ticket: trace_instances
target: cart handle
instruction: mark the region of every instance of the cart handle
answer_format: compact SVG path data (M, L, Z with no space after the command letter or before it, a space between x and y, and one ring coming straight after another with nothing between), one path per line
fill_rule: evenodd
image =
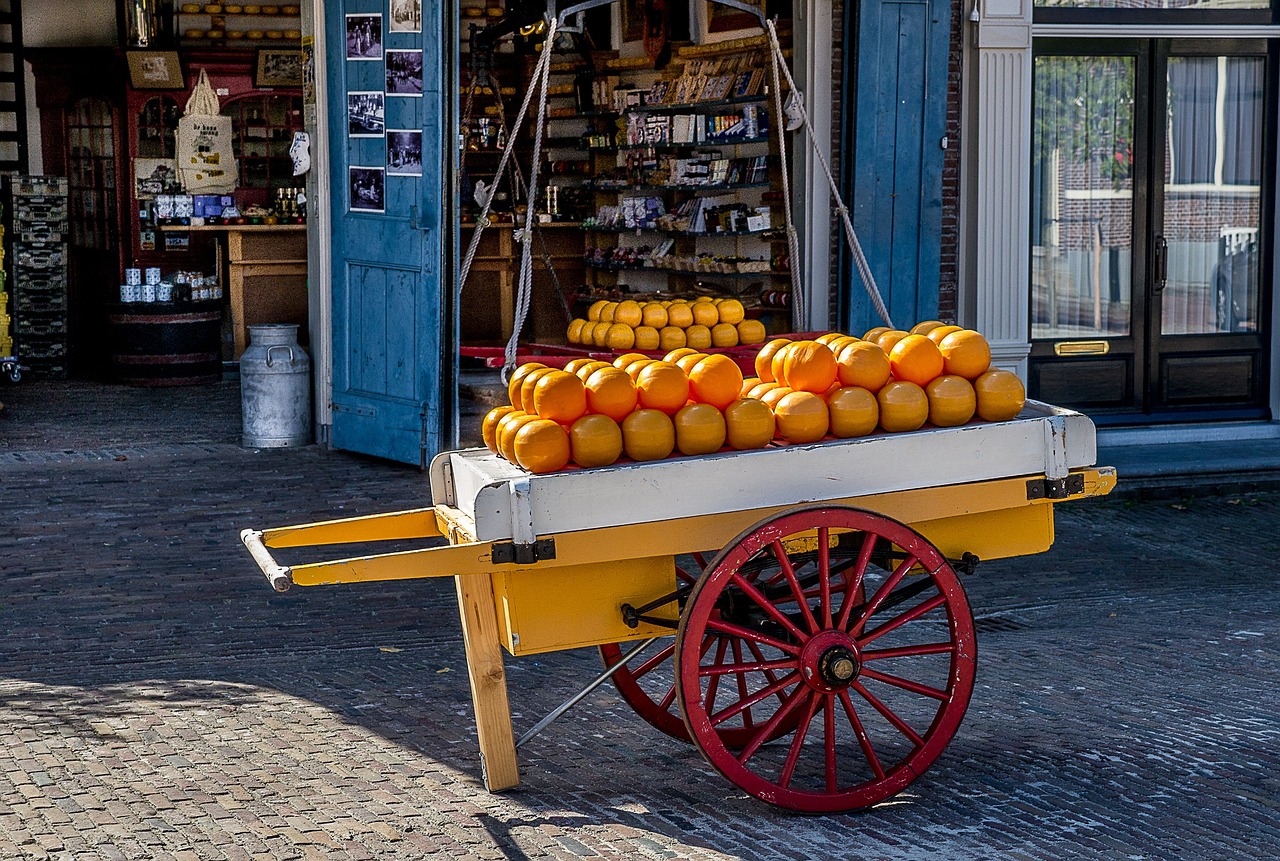
M251 529L244 529L240 534L240 539L249 552L251 556L276 592L287 592L293 583L292 576L292 569L276 562L263 542L263 532Z

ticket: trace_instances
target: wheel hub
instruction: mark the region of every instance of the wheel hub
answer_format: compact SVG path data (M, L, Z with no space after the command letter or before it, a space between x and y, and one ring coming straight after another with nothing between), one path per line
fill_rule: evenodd
M800 664L806 682L817 690L830 693L844 690L856 680L861 670L861 660L856 642L846 632L828 629L814 635L805 645L801 654Z
M819 659L818 669L820 677L830 686L847 685L858 674L859 666L856 654L852 651L842 646L836 646L827 650Z

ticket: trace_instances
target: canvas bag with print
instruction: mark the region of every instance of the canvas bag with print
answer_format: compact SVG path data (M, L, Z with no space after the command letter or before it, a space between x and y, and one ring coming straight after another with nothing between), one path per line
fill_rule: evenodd
M179 176L185 189L190 192L225 194L234 191L237 181L237 171L232 144L232 121L230 117L220 115L220 103L210 84L205 70L201 68L198 80L186 105L184 115L179 121L176 138L176 158Z

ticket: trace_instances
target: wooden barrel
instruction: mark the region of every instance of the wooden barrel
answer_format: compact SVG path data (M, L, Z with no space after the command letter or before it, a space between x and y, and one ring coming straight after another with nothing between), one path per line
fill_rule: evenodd
M222 315L220 307L180 310L171 303L121 305L108 317L112 335L112 361L115 379L122 383L135 386L158 387L207 384L221 380L221 339Z

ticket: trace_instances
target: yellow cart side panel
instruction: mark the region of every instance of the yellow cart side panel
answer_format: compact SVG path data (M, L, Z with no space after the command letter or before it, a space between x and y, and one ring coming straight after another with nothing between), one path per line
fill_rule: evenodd
M674 558L665 556L553 568L527 568L493 573L492 577L500 638L504 647L513 655L523 655L673 634L673 628L643 623L632 629L622 621L621 606L626 603L639 607L676 589ZM679 618L675 601L645 614L675 622Z
M984 560L988 560L1040 553L1049 550L1054 538L1053 504L1033 504L1020 507L958 516L909 524L932 542L950 559L959 559L966 550Z

